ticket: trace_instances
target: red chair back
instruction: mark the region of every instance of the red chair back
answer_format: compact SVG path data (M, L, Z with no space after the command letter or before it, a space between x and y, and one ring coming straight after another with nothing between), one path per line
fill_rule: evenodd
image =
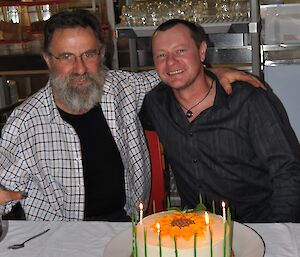
M153 201L155 201L155 211L158 212L165 210L166 198L165 182L164 175L164 162L162 150L157 133L153 131L146 130L145 133L148 144L148 149L149 147L151 161L152 171L152 182L151 191L148 208L148 214L153 214Z

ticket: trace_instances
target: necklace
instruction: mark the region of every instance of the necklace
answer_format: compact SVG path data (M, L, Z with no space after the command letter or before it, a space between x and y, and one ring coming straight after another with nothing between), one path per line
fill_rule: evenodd
M181 107L186 110L186 113L185 114L187 118L191 118L193 115L192 109L199 105L202 102L206 99L210 92L212 88L214 80L212 80L210 87L206 94L201 100L191 107L189 108L187 108L180 104Z

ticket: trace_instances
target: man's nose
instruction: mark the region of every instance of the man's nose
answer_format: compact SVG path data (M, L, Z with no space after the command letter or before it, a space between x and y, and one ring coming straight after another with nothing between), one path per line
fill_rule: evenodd
M86 73L87 69L85 62L83 61L81 57L76 57L76 58L73 65L73 71L78 74L82 74Z
M176 58L173 54L169 54L167 57L167 64L170 65L172 65L175 61L176 63Z

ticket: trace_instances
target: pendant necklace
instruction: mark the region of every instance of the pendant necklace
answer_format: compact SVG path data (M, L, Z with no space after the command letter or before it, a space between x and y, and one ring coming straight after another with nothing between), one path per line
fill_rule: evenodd
M210 92L212 88L214 80L212 80L210 87L205 96L198 102L190 108L189 109L180 104L181 107L186 110L185 115L187 118L191 118L193 115L192 109L199 105L202 102L206 99Z

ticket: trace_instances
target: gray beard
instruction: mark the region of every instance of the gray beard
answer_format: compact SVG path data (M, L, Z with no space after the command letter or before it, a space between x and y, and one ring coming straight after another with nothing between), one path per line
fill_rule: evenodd
M95 105L99 103L103 92L103 89L107 68L103 65L96 76L91 74L87 72L87 73L81 75L77 74L72 74L65 78L62 78L57 75L56 72L51 71L49 78L50 83L53 88L55 94L55 98L63 103L68 109L74 113L83 113L88 111L92 109ZM69 82L73 79L84 79L88 80L87 84L80 86L75 86Z

